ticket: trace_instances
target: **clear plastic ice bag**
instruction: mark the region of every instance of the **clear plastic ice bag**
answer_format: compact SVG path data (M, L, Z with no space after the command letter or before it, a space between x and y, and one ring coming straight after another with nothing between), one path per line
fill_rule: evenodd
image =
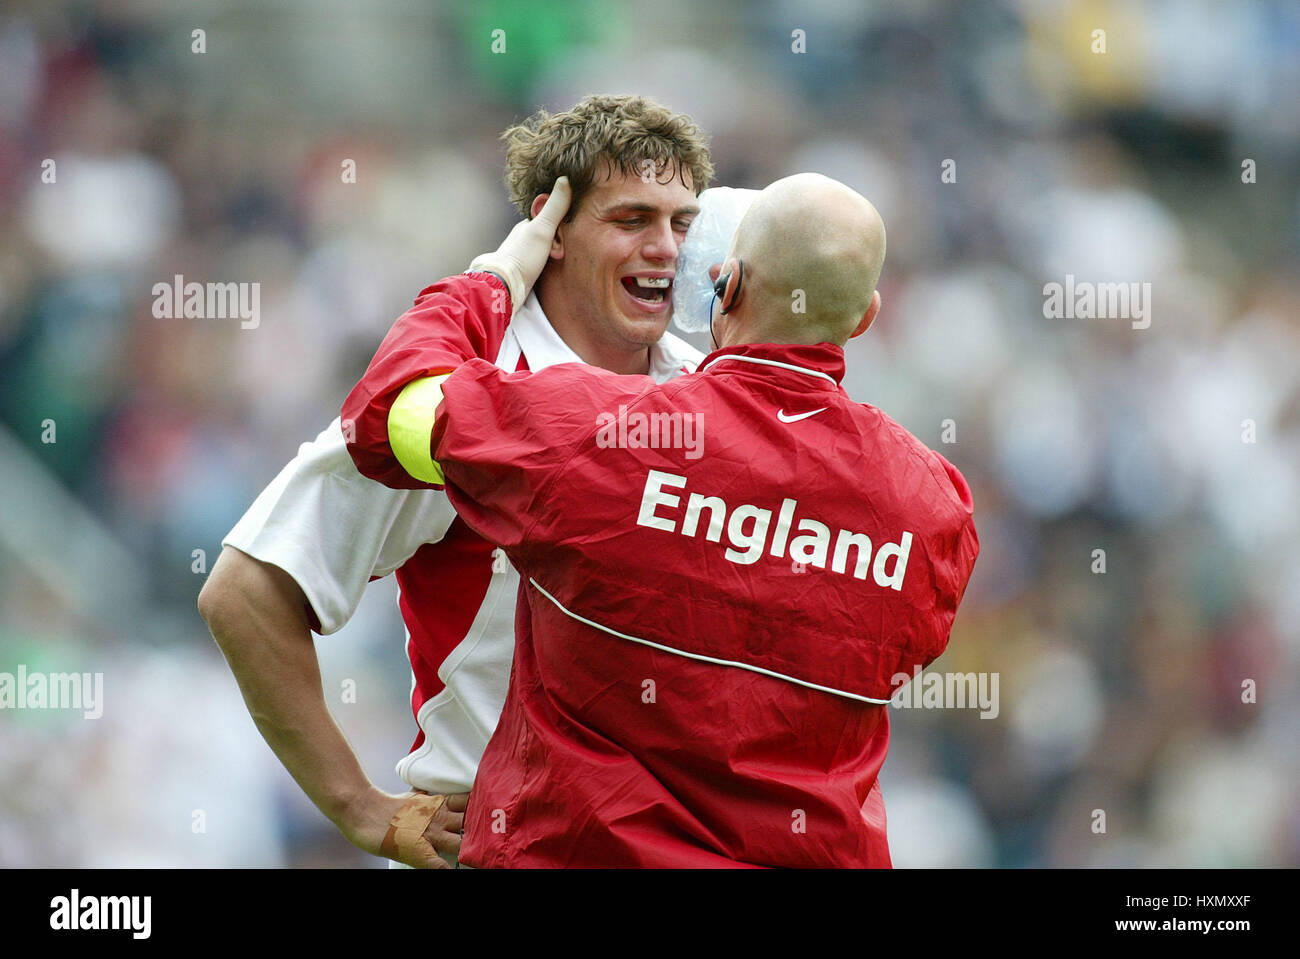
M709 329L714 285L707 272L711 266L723 262L730 248L736 229L760 190L715 187L703 191L698 198L700 212L694 219L679 251L672 296L674 320L678 327L685 332L702 332Z

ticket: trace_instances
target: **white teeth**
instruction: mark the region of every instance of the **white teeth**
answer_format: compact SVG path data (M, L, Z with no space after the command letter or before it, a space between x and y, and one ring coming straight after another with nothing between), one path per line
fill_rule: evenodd
M669 287L670 283L670 279L666 277L656 278L636 277L635 280L638 286L644 288L652 288L665 289Z

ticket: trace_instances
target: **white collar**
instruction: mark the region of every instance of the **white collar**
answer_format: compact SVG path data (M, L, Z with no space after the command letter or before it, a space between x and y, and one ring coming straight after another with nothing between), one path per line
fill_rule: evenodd
M511 325L530 370L537 371L559 363L584 362L562 339L551 324L535 294L530 292L522 307L514 314ZM650 349L650 364L649 375L659 384L685 372L694 372L704 356L701 352L668 331Z
M824 378L837 387L840 386L833 377L822 371L759 357L755 357L742 354L725 354L715 358L707 364L701 372L706 371L720 362L727 360L736 360L786 369L812 376Z

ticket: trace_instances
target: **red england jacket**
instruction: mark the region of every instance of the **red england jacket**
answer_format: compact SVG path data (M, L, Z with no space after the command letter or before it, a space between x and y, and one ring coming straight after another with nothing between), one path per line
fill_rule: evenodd
M888 700L898 685L942 653L978 552L969 487L957 470L878 409L851 401L840 386L844 353L836 346L752 344L714 352L695 373L664 384L566 363L537 373L507 374L482 360L465 361L445 383L430 444L458 513L474 530L505 549L521 575L514 666L503 716L481 762L466 816L461 861L473 866L889 866L885 818L877 777L888 748ZM449 365L391 336L352 398L359 470L387 482L396 464L380 421L405 382ZM484 285L480 277L445 282Z

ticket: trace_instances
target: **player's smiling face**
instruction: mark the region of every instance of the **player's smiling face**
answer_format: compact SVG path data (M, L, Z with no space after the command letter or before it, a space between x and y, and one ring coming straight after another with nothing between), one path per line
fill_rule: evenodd
M683 183L674 166L646 182L642 176L614 169L612 177L607 170L581 199L573 219L560 227L559 258L549 265L538 291L549 319L563 338L586 360L612 369L621 364L606 361L610 354L640 355L663 335L672 314L671 295L679 248L699 207L688 172Z

